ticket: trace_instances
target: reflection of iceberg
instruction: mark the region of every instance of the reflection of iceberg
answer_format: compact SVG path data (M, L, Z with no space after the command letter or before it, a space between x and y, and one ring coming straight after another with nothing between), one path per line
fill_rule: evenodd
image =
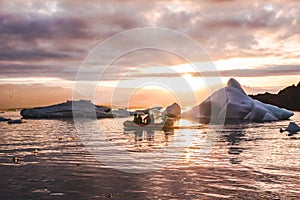
M226 120L234 119L232 120L241 120L261 122L282 120L287 119L293 115L293 113L285 109L280 108L272 105L263 103L259 101L253 99L248 96L241 87L241 85L234 79L230 79L227 84L227 87L223 88L219 90L214 93L200 104L194 107L190 110L183 113L182 116L186 118L203 119L223 118Z

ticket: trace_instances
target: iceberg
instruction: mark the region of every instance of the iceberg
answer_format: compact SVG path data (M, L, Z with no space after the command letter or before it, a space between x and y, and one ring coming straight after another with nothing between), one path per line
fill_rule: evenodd
M288 136L293 136L293 135L298 133L299 131L300 133L300 127L294 122L290 122L287 128L285 129L280 128L280 133L282 133L286 131L289 132Z
M272 121L285 120L290 118L294 113L288 110L275 106L268 104L263 103L248 96L242 88L239 82L232 78L228 82L226 87L220 89L215 92L200 104L194 107L190 110L182 113L182 118L197 119L224 119L225 121L236 120L260 122L268 122Z
M21 114L23 118L27 119L42 118L73 118L73 114L74 114L79 117L81 116L84 117L89 117L94 118L92 117L103 118L110 118L114 117L114 114L109 107L103 106L99 106L95 105L89 100L80 100L78 101L69 101L62 103L54 105L29 109L25 109L21 110Z
M6 122L12 120L10 118L0 117L0 122Z
M173 104L168 106L166 109L166 114L167 116L172 118L176 118L180 117L181 113L181 108L177 103L173 103Z

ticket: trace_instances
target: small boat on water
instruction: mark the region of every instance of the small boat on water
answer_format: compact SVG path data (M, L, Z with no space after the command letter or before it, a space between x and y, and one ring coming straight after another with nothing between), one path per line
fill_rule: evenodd
M151 123L147 124L147 123L138 124L132 121L128 120L123 123L124 127L124 129L131 130L138 130L142 129L143 130L147 129L156 130L161 130L163 129L165 124L164 122L162 123Z
M161 123L151 123L147 124L147 123L138 124L132 121L128 120L123 123L125 131L126 130L165 130L163 131L173 130L174 128L173 123L174 125L174 120L172 119L167 119L167 120Z

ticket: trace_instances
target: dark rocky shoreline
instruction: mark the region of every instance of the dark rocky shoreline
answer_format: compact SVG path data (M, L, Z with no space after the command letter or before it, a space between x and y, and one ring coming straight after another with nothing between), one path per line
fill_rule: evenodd
M300 82L296 85L289 86L279 91L278 94L272 94L267 92L263 94L252 95L248 95L251 97L262 102L278 106L278 107L285 108L289 110L296 111L300 111Z

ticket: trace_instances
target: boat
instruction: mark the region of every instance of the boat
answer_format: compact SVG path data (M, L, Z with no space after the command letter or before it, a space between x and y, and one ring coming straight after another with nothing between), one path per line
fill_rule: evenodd
M165 128L165 124L164 122L162 123L151 123L147 124L147 123L140 124L136 124L135 122L128 120L123 123L125 131L126 130L161 130Z

